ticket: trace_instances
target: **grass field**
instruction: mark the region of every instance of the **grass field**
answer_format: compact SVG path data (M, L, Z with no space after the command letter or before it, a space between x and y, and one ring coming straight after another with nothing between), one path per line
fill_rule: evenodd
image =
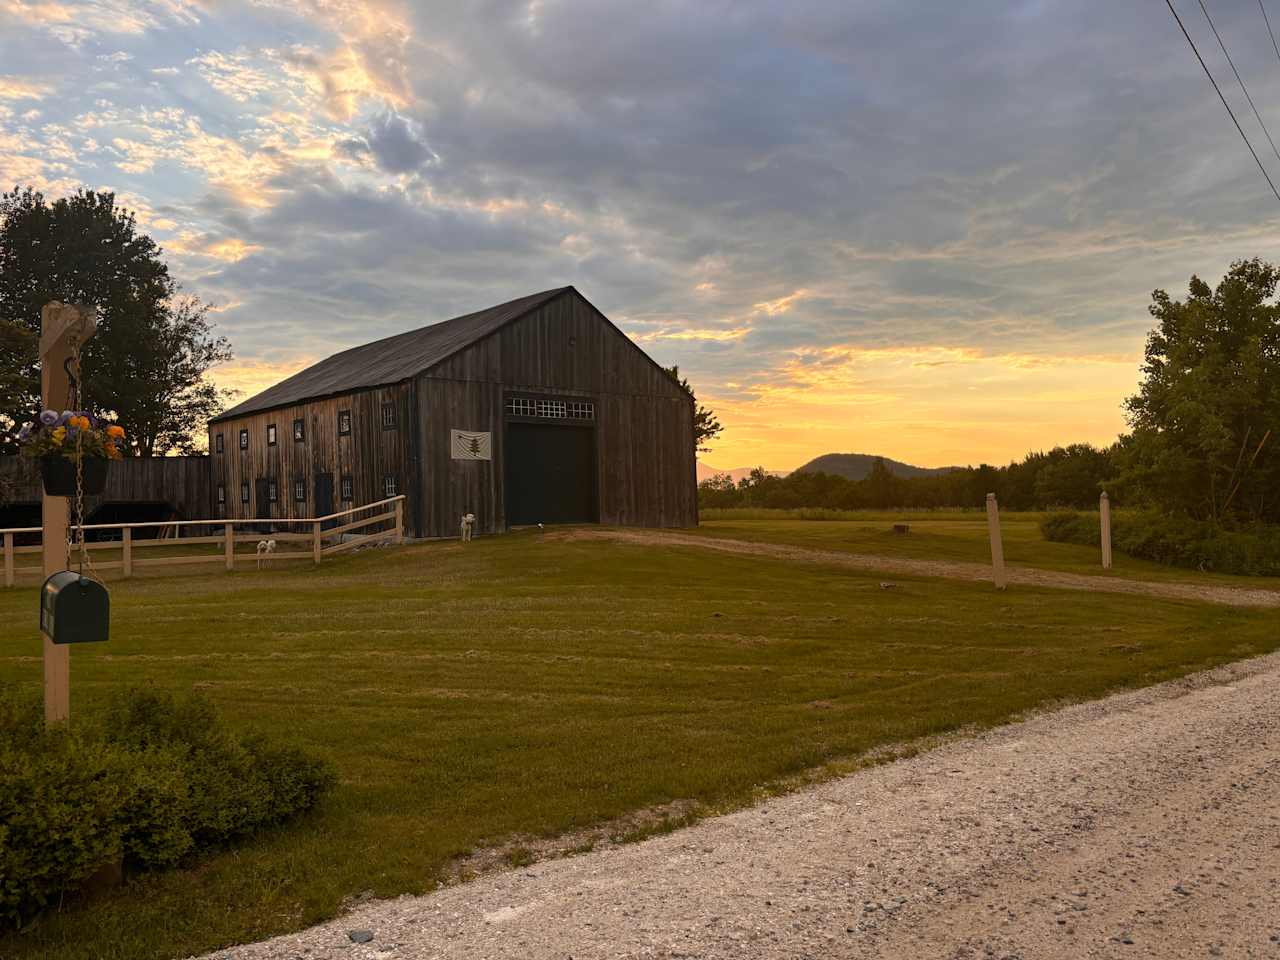
M336 794L309 818L182 870L134 879L124 888L46 916L25 933L0 936L0 957L131 958L180 956L295 929L334 914L348 897L424 891L447 875L459 855L520 835L553 836L675 800L697 801L702 812L733 806L797 777L840 770L871 749L973 725L997 724L1040 704L1091 697L1273 649L1280 644L1272 613L1124 596L1018 589L1000 595L983 584L895 578L898 589L881 590L878 578L840 569L700 551L517 534L473 543L417 545L345 556L318 567L148 578L112 584L112 641L72 652L73 715L87 713L110 690L132 684L206 692L232 722L271 730L332 759L341 777ZM0 682L38 692L41 677L34 587L0 592Z
M701 535L761 541L853 553L919 559L990 563L990 548L984 511L863 512L744 510L705 510L698 531ZM1280 589L1280 578L1209 574L1164 565L1114 552L1112 570L1101 569L1100 548L1045 541L1039 531L1040 513L1001 512L1001 532L1006 564L1077 573L1155 581L1193 582ZM905 536L892 533L893 523L908 522L911 531ZM832 514L839 519L801 519L800 514L810 515Z

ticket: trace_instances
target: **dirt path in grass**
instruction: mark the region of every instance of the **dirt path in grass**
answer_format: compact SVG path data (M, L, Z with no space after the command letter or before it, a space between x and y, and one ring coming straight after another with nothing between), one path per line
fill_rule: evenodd
M555 960L621 958L870 958L926 960L1075 960L1079 958L1280 958L1280 653L1190 678L1048 713L894 763L872 768L662 837L490 875L428 895L369 904L341 919L294 935L210 955L241 960L415 958ZM346 855L377 857L378 850L357 850Z
M576 529L551 535L565 539L600 539L648 545L673 545L793 561L836 565L869 572L984 581L992 581L990 565L959 561L941 561L888 557L742 540L696 536L665 531L604 529ZM1141 581L1010 566L1007 570L1010 583L1037 586L1142 595L1216 603L1233 606L1280 607L1280 591L1185 583Z

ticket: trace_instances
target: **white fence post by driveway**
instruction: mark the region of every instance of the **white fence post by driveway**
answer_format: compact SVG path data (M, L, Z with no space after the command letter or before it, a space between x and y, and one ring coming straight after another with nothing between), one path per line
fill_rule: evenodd
M321 564L322 552L321 522L319 519L313 521L312 536L312 547L314 564Z
M227 522L224 526L224 544L225 566L226 570L231 571L234 569L235 556L235 534L234 525Z
M6 532L3 537L4 565L4 578L6 587L12 587L14 584L15 573L14 564L14 535L10 532Z
M123 577L128 578L132 576L133 563L132 562L132 527L125 526L122 530L122 573Z
M1111 514L1108 494L1105 491L1101 493L1099 506L1100 514L1100 522L1102 561L1103 569L1107 570L1112 569Z
M986 500L993 572L993 581L997 589L1004 590L1007 586L1007 578L1004 561L998 507L995 493L988 493Z

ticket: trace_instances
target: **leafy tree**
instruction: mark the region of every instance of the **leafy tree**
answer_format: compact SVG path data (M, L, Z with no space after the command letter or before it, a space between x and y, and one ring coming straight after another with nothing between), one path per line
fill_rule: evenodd
M694 400L695 411L694 416L694 444L696 452L706 452L710 449L708 445L723 429L712 410L698 403L694 391L687 378L681 378L677 364L665 369Z
M1056 448L1047 455L1036 474L1034 483L1035 503L1045 507L1088 507L1096 505L1102 489L1102 484L1111 474L1111 465L1109 451L1098 449L1089 444L1079 443L1063 448Z
M190 453L206 419L220 410L226 397L204 378L210 367L231 357L227 339L214 335L206 306L194 298L182 296L153 239L138 231L134 216L116 205L113 193L86 191L48 203L42 194L29 188L0 195L0 357L5 371L0 382L0 453L14 452L17 428L39 405L37 340L43 304L54 300L91 304L99 307L99 328L82 353L84 407L115 416L128 432L131 454L150 456L177 450Z
M1166 510L1214 522L1280 520L1280 501L1272 494L1280 480L1280 359L1280 308L1273 303L1280 271L1277 266L1253 259L1234 262L1215 290L1193 275L1186 301L1173 300L1165 291L1155 290L1149 311L1158 323L1147 340L1141 388L1126 404L1133 434L1123 440L1117 453L1121 482L1130 495Z

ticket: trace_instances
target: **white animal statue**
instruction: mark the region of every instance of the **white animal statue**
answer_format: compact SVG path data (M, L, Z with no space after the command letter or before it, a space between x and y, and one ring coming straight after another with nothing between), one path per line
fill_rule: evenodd
M256 564L258 569L262 569L263 563L269 561L276 548L276 541L273 539L259 541L256 546Z
M468 512L462 515L460 524L461 538L463 542L468 542L472 540L473 529L477 519L473 513Z

